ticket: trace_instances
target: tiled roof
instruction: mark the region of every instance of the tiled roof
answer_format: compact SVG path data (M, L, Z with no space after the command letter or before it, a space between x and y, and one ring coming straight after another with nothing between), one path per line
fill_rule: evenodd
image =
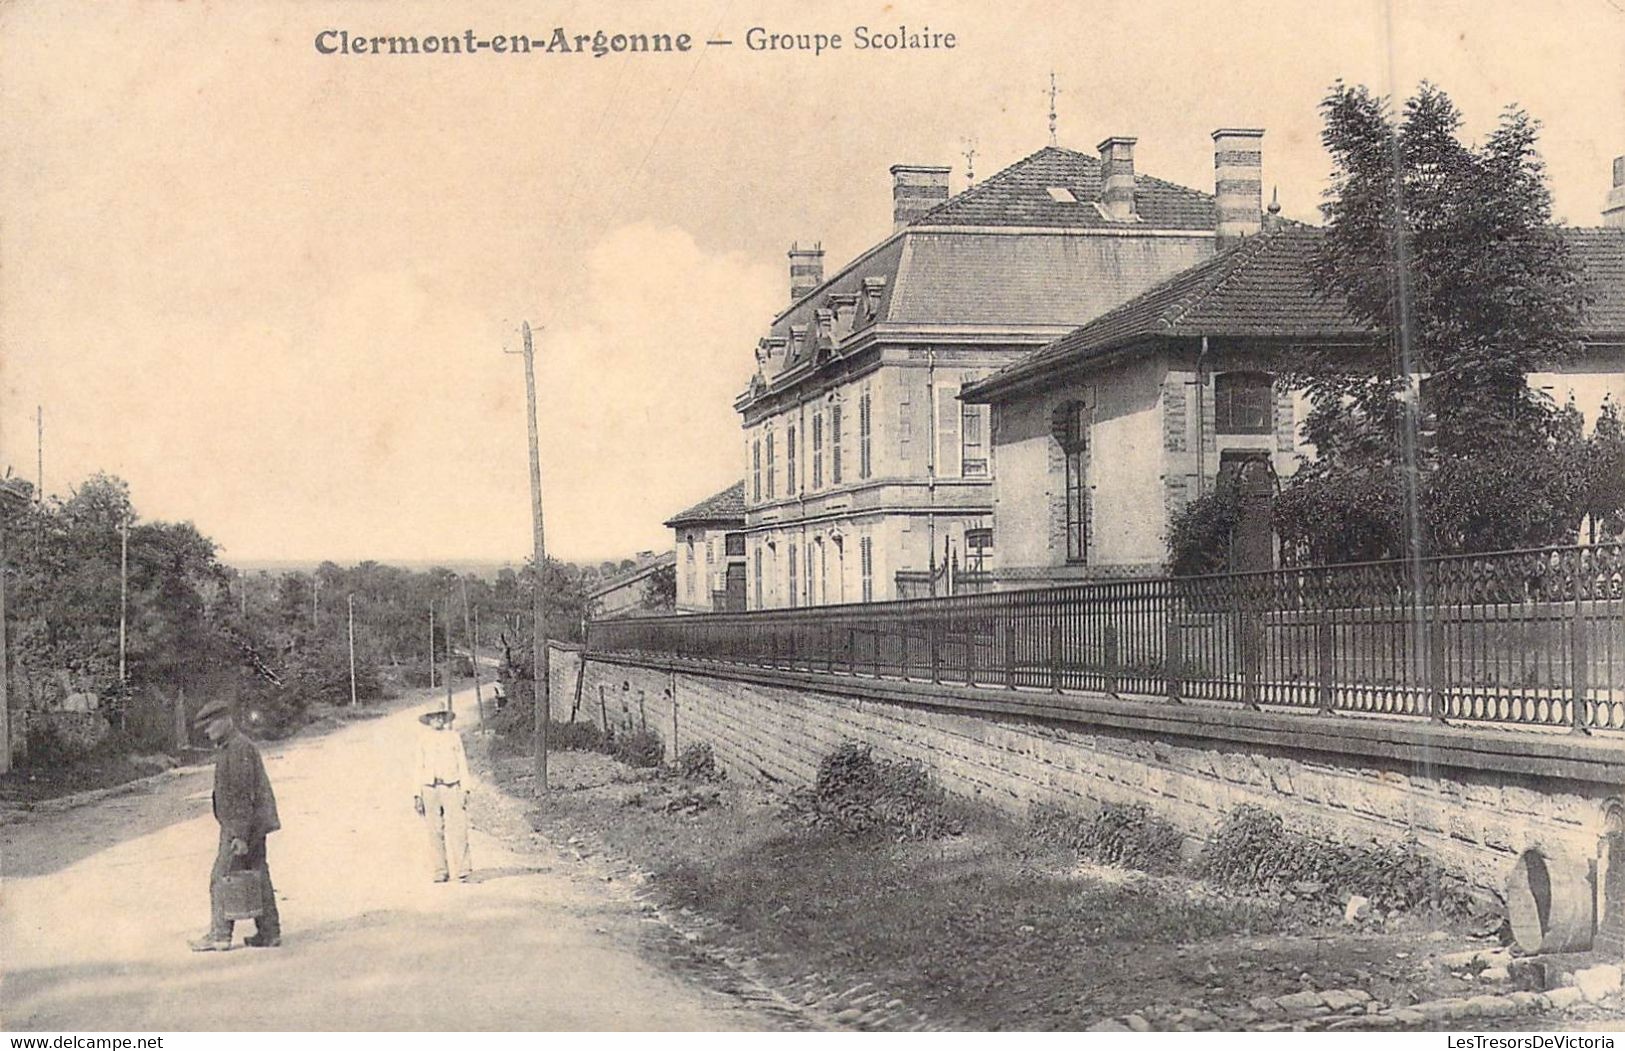
M745 484L742 480L676 515L664 522L667 527L675 527L679 525L737 521L743 525L745 517Z
M1586 314L1586 333L1595 336L1625 336L1625 228L1593 228L1575 227L1565 229L1564 233L1583 268L1583 282L1590 299Z
M879 322L1051 325L1074 324L1122 301L1127 290L1209 253L1216 217L1213 196L1142 174L1136 175L1137 222L1110 221L1094 206L1101 193L1099 158L1058 147L1046 147L944 202L862 256L789 307L771 325L771 335L790 341L779 373L788 372L816 359L820 345L815 315L832 295L858 295L858 308L842 315L832 333L834 342ZM1152 248L1137 238L1081 238L1065 233L1084 229L1189 231L1193 236L1182 258L1164 242ZM873 309L861 297L866 278L884 279ZM1008 227L1010 233L949 231L941 227ZM1049 192L1051 186L1071 191L1075 202L1058 202Z
M949 225L1027 226L1073 228L1122 228L1131 225L1162 229L1214 230L1216 211L1213 195L1137 173L1135 180L1135 208L1140 220L1136 225L1108 219L1094 204L1101 198L1101 165L1098 157L1050 145L955 196L914 221L913 228ZM1058 201L1049 191L1051 187L1069 191L1076 201Z
M1342 305L1322 298L1311 286L1310 267L1323 230L1291 224L1258 236L1178 274L966 390L967 397L981 399L1024 381L1148 339L1208 336L1335 340L1361 340L1370 329L1348 316ZM1592 299L1585 325L1587 335L1625 333L1625 229L1566 229Z

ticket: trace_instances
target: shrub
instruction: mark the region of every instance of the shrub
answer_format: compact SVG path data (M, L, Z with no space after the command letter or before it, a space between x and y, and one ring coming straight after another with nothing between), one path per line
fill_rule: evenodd
M1278 816L1256 807L1242 806L1232 811L1205 847L1199 860L1199 874L1215 882L1236 887L1272 889L1289 887L1299 894L1338 900L1349 894L1364 895L1379 909L1408 909L1429 906L1450 914L1467 915L1476 905L1468 881L1422 853L1415 842L1358 844L1329 840L1289 831Z
M603 732L593 723L584 721L570 722L562 722L555 720L549 723L548 746L550 751L576 751L603 752L607 750L608 740Z
M1231 534L1239 518L1240 504L1236 486L1230 485L1199 497L1176 512L1170 521L1168 537L1169 564L1172 573L1177 576L1191 576L1225 572L1229 567Z
M699 780L719 780L723 774L717 767L713 750L707 741L689 745L681 750L677 762L678 772L685 778Z
M1169 873L1179 869L1183 835L1170 823L1153 815L1145 805L1108 803L1090 816L1076 815L1052 806L1035 806L1032 817L1033 831L1042 839L1065 847L1096 861L1158 873Z
M610 754L631 766L649 768L662 766L665 755L665 746L658 732L645 728L614 736L610 742Z
M926 840L959 833L961 824L949 813L946 793L920 764L912 761L897 762L874 759L869 746L848 742L821 760L815 785L792 792L789 804L791 811L813 826L832 828L847 835L881 834L900 840Z

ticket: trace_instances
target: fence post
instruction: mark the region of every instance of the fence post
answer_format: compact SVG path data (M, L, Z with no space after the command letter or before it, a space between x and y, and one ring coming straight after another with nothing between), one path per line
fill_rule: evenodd
M1171 703L1180 703L1181 699L1184 673L1183 642L1183 632L1177 616L1170 615L1164 627L1165 638L1164 642L1167 700Z
M1261 669L1262 618L1256 610L1245 608L1239 614L1240 623L1239 644L1242 667L1242 702L1248 709L1257 710Z
M1004 647L1004 675L1006 688L1012 690L1017 689L1017 640L1018 634L1016 614L1013 605L1006 609L1007 616L1003 619Z
M848 658L848 670L851 675L856 676L857 672L856 629L849 627L847 632L848 636L847 654Z
M1104 652L1104 660L1105 692L1115 694L1119 692L1121 663L1119 649L1119 632L1116 624L1108 622L1102 626L1102 644Z
M940 658L940 629L939 618L936 611L932 611L927 614L927 638L930 679L933 684L940 684L941 680Z
M1061 620L1061 610L1059 606L1052 606L1049 630L1049 669L1051 690L1059 694L1062 690L1062 664L1061 655L1063 634Z
M1436 723L1444 723L1446 702L1444 692L1443 660L1444 656L1444 628L1436 602L1428 616L1426 639L1426 662L1428 697L1428 712L1430 720Z
M1587 735L1590 731L1586 715L1586 698L1589 686L1587 622L1585 611L1584 562L1582 553L1575 551L1575 589L1571 630L1571 733Z
M1332 615L1329 611L1322 611L1315 620L1317 707L1320 714L1335 714L1333 689L1334 663L1334 633Z

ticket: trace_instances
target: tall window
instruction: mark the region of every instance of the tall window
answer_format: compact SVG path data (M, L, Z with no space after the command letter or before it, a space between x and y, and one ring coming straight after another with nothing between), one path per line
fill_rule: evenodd
M963 404L961 412L961 477L985 477L988 473L986 426L988 407L983 405Z
M1070 402L1063 406L1060 435L1065 461L1065 484L1067 561L1077 563L1086 562L1088 546L1088 507L1086 474L1087 466L1089 419L1085 403Z
M753 490L753 500L760 502L762 498L761 469L761 443L758 438L752 444Z
M841 446L842 428L842 406L837 403L830 407L831 478L832 484L839 485L842 481L842 450Z
M965 569L970 572L982 572L989 568L990 555L993 544L993 530L989 528L966 529L964 536L965 550Z
M763 608L763 557L761 548L758 544L754 551L754 604L757 609Z
M685 588L690 600L696 598L699 590L696 566L696 542L695 537L692 533L687 535L686 542L686 571Z
M810 607L816 604L817 598L815 590L814 563L813 553L815 546L811 543L807 543L804 548L805 566L804 581L806 605Z
M708 537L705 544L706 584L707 589L711 591L720 590L716 576L714 550L714 538Z
M797 606L798 584L797 544L792 540L788 545L788 606L793 607Z
M1268 434L1272 432L1273 414L1273 375L1261 372L1228 372L1215 376L1215 427L1218 434Z
M871 448L871 396L867 383L861 391L859 399L859 428L860 454L859 477L865 479L871 477L872 471Z
M775 447L775 434L771 430L766 433L765 459L766 495L769 500L774 499L776 494Z
M823 416L821 412L815 412L812 418L812 488L817 489L821 488L823 483Z
M792 425L787 428L786 435L786 495L789 496L795 493L798 480L796 466L797 444L796 428Z
M873 601L873 566L872 537L865 536L860 539L860 554L861 588L862 601L866 603Z

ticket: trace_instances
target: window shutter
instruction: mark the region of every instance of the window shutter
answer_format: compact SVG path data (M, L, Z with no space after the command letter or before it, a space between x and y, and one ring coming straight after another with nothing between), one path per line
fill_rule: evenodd
M938 402L937 410L938 422L936 477L941 478L958 477L961 472L960 439L960 417L961 405L957 398L960 389L955 386L939 386L936 391Z

